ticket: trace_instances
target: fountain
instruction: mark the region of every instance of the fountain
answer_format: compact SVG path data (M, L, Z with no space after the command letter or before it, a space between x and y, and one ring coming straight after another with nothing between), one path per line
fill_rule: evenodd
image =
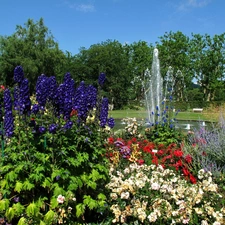
M163 99L162 95L163 91L163 81L160 72L160 65L158 55L158 49L154 48L153 59L151 71L150 73L149 69L146 69L144 76L145 74L145 82L144 86L145 92L145 100L147 109L148 123L150 124L154 124L159 121L160 121L161 107Z

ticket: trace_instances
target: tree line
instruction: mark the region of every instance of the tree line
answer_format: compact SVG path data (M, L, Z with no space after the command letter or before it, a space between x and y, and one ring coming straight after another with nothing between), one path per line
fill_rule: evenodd
M164 81L174 86L174 95L177 101L185 101L200 100L207 101L220 100L225 100L224 92L225 90L225 33L212 36L208 35L192 34L190 38L179 31L175 32L167 32L159 38L156 43L148 43L144 41L140 41L129 44L122 44L116 40L108 40L95 44L91 45L88 49L81 47L78 54L72 55L69 51L63 52L59 47L59 43L56 42L53 35L45 25L42 17L36 22L30 19L22 26L18 24L14 33L10 36L0 36L0 84L11 87L14 85L13 76L13 70L17 65L21 65L24 69L25 75L28 79L30 83L30 91L34 94L37 78L42 74L49 76L56 76L57 80L61 82L65 73L70 72L77 85L83 80L88 84L96 84L98 77L101 72L105 72L107 77L106 83L103 89L104 95L109 98L110 103L114 104L115 108L121 108L127 105L135 104L139 104L144 97L143 82L145 82L145 72L147 68L151 69L153 52L155 47L159 49L159 54L161 74ZM193 84L195 80L198 84Z

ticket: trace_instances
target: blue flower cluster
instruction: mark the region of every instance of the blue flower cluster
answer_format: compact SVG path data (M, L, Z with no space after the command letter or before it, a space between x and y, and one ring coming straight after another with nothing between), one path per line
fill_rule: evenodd
M24 74L22 66L16 66L14 70L14 81L19 84L23 81L24 77Z
M17 66L14 71L14 80L18 85L19 86L15 86L14 93L14 106L15 110L19 110L21 114L28 113L29 115L31 108L31 103L29 89L29 84L28 80L24 78L24 74L23 69L21 66Z
M5 113L4 118L4 129L6 137L11 137L13 134L14 126L14 122L12 110L12 101L11 94L9 89L5 89L4 94L4 109Z
M42 75L38 77L36 85L36 99L40 107L44 108L46 104L47 99L49 94L49 78L47 77L43 74Z
M78 111L78 116L80 120L86 120L86 119L88 115L88 111L93 109L96 104L97 100L97 89L91 85L87 86L86 87L84 81L82 81L79 86L76 90L74 98L74 101L73 108Z
M14 90L14 108L22 114L30 114L37 115L40 110L45 110L47 101L52 107L55 116L62 116L65 121L65 126L60 126L54 123L51 124L47 127L42 124L37 124L36 120L30 122L30 126L34 128L34 133L44 134L47 130L51 133L55 133L59 129L68 130L74 125L70 117L75 113L78 118L78 122L85 122L90 111L97 109L96 119L100 119L100 126L104 127L107 125L112 128L115 123L113 118L108 118L108 98L103 98L99 108L97 105L98 90L92 85L85 85L83 80L75 90L75 81L72 78L70 73L65 73L63 83L58 85L55 76L48 77L43 74L39 76L36 85L36 96L37 104L31 105L28 80L24 76L23 68L21 66L17 66L14 71L14 79L17 84ZM12 108L12 102L9 90L5 90L4 97L5 114L4 129L7 136L11 136L13 133L13 123ZM104 84L106 77L104 73L101 73L98 80L100 87Z
M103 98L102 100L100 114L100 126L102 127L106 126L108 117L108 98Z
M75 83L70 74L71 73L66 73L64 77L64 94L63 109L63 113L65 118L68 119L70 118L70 114L72 109L73 104L73 100L75 91Z

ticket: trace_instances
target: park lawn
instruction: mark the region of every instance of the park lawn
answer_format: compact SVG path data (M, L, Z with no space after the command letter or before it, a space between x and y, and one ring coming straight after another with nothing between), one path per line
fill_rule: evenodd
M191 112L180 112L176 115L176 117L174 113L173 116L175 116L175 118L179 120L198 120L211 121L213 122L218 121L218 115L215 113L211 113L203 112L205 113ZM146 119L147 117L147 112L143 110L132 110L128 109L126 110L117 110L109 111L109 116L110 116L116 119L120 119L130 117L134 117L138 119Z

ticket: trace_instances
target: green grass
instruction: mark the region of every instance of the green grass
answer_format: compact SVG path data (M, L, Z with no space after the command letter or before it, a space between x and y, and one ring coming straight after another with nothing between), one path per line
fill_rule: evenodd
M131 110L127 109L129 110L117 110L109 111L109 116L111 116L116 119L120 119L128 117L135 117L138 119L146 119L147 117L147 112L143 110ZM186 112L179 112L176 117L176 119L181 120L200 120L209 121L209 117L205 114L204 113Z

